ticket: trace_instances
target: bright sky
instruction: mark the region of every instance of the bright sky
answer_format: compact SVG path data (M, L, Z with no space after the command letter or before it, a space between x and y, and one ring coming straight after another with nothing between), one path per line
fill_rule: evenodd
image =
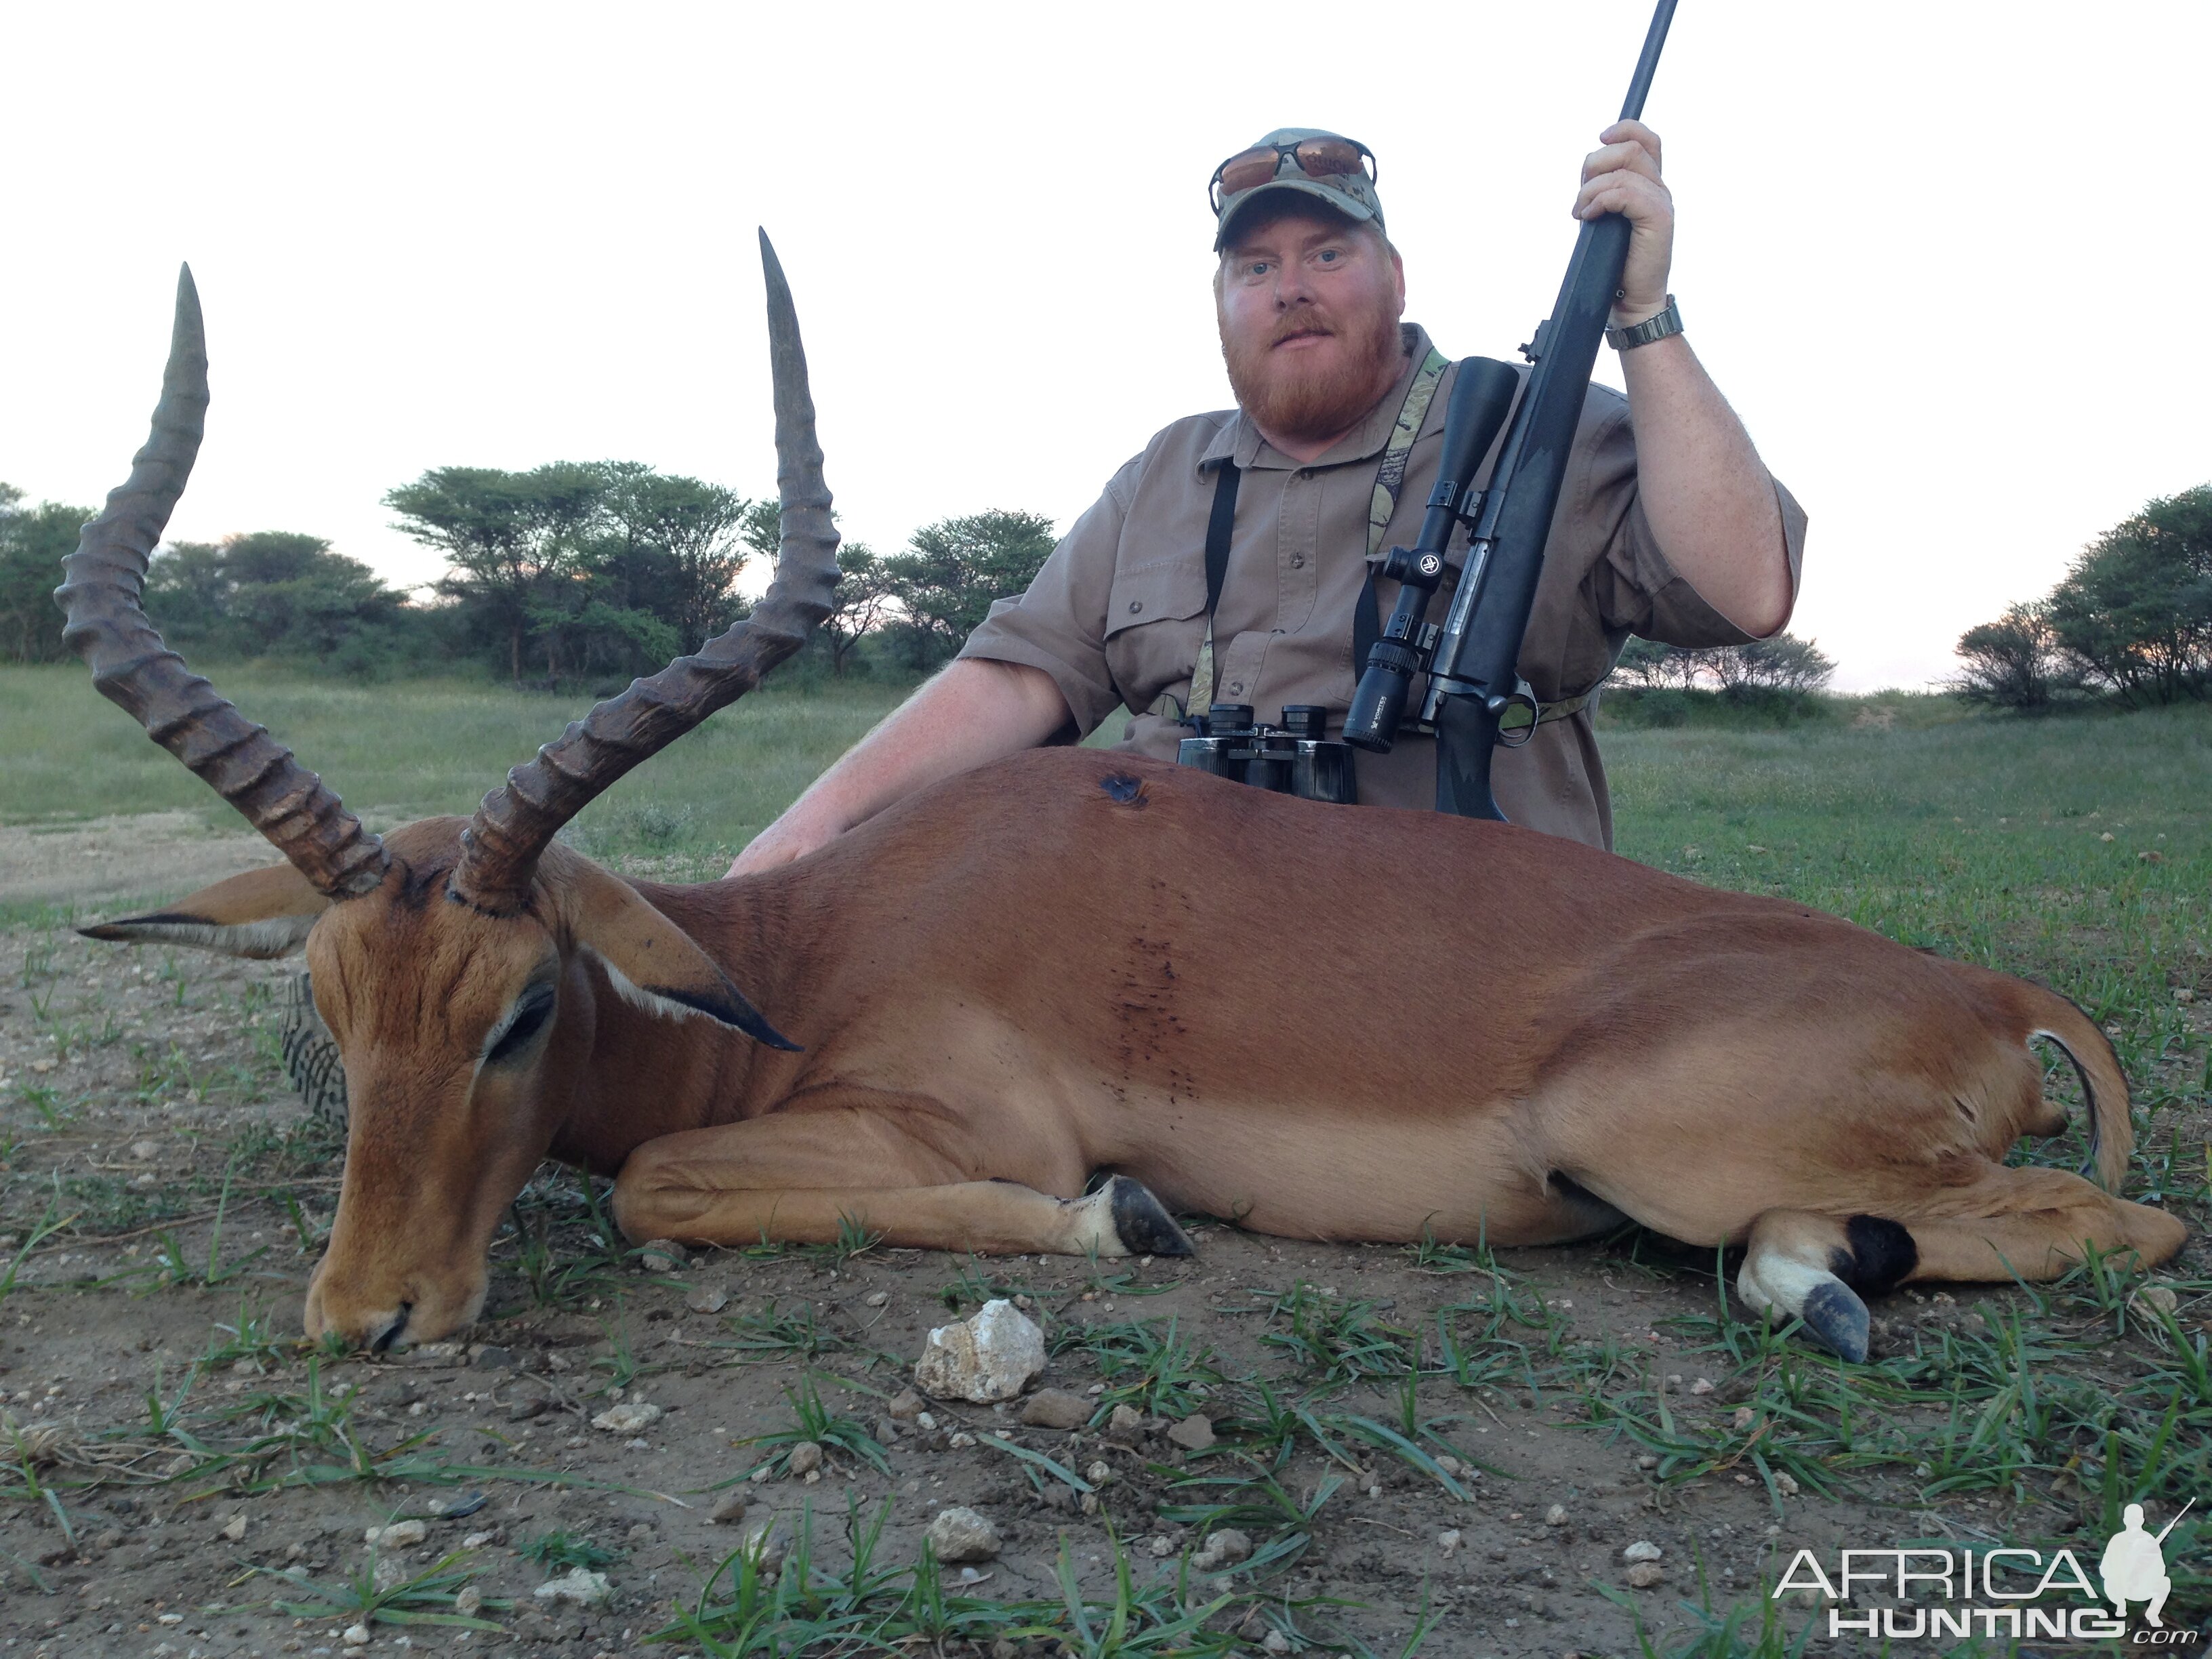
M848 535L894 550L919 523L988 507L1030 507L1069 523L1119 464L1171 418L1229 403L1212 319L1206 178L1218 159L1277 125L1328 125L1370 143L1419 319L1449 353L1508 356L1551 303L1574 237L1567 211L1581 157L1617 108L1650 13L1641 0L1553 4L981 5L112 5L0 9L0 142L11 251L0 264L0 477L40 497L94 503L125 473L159 383L175 264L191 260L207 308L215 398L208 441L171 533L190 539L270 527L318 532L403 583L428 580L437 562L391 528L380 496L428 467L623 457L765 493L774 479L755 224L767 225L790 273L809 344L830 476ZM2203 299L2212 245L2202 187L2212 6L1757 3L1683 0L1646 114L1663 137L1680 222L1674 282L1695 347L1813 524L1796 630L1839 659L1844 688L1923 684L1948 672L1960 631L2047 588L2084 542L2146 500L2212 479Z

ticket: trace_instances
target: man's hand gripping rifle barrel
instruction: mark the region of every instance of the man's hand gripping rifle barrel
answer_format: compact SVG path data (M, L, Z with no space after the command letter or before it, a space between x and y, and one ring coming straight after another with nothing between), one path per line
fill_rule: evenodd
M1516 667L1542 568L1545 546L1600 343L1627 258L1632 226L1620 213L1584 222L1553 313L1522 350L1533 366L1486 490L1472 483L1512 404L1518 375L1507 364L1477 357L1461 363L1447 411L1439 471L1414 548L1393 548L1378 573L1401 583L1396 605L1370 652L1344 726L1344 739L1362 749L1385 752L1393 745L1415 673L1430 676L1419 722L1436 732L1437 810L1503 821L1490 784L1494 747L1526 742L1534 731L1538 703ZM1639 119L1676 1L1659 0L1620 117ZM1471 538L1445 623L1425 622L1426 607L1443 576L1449 538L1464 523Z

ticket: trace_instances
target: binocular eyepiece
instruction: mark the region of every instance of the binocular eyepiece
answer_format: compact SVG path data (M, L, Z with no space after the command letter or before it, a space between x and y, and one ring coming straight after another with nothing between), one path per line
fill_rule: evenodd
M1346 743L1326 738L1326 708L1316 705L1284 705L1278 726L1257 722L1253 705L1215 702L1200 724L1201 734L1179 741L1177 763L1271 791L1337 804L1357 804L1352 750Z

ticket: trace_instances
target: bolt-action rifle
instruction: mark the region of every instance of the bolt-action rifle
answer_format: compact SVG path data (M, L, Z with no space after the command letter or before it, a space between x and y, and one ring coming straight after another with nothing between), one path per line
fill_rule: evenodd
M1419 722L1436 732L1437 810L1503 821L1490 784L1493 749L1526 742L1534 731L1538 703L1516 665L1540 575L1545 546L1595 362L1625 267L1632 226L1623 215L1610 213L1583 222L1553 311L1521 349L1533 366L1517 409L1511 405L1519 375L1506 364L1475 357L1461 363L1447 413L1439 471L1414 548L1392 550L1378 572L1401 583L1397 604L1370 651L1343 731L1346 742L1377 752L1392 747L1414 674L1429 674ZM1640 117L1676 1L1659 0L1620 117ZM1458 526L1467 526L1470 541L1444 623L1425 623L1426 605L1441 580L1449 540ZM1510 407L1513 414L1488 488L1475 490L1471 483Z

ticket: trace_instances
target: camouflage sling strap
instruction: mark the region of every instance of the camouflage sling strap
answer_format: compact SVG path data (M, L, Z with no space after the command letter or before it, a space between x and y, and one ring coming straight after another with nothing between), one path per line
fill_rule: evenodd
M1370 502L1367 551L1370 558L1381 547L1401 487L1407 459L1449 362L1432 347L1409 386L1381 463ZM1202 715L1212 702L1215 678L1213 623L1220 587L1213 569L1217 562L1225 568L1228 536L1237 484L1235 462L1224 460L1217 476L1214 520L1208 526L1208 599L1206 624L1186 703L1180 703L1165 693L1152 711L1186 720L1194 710ZM1366 603L1372 607L1371 577Z

